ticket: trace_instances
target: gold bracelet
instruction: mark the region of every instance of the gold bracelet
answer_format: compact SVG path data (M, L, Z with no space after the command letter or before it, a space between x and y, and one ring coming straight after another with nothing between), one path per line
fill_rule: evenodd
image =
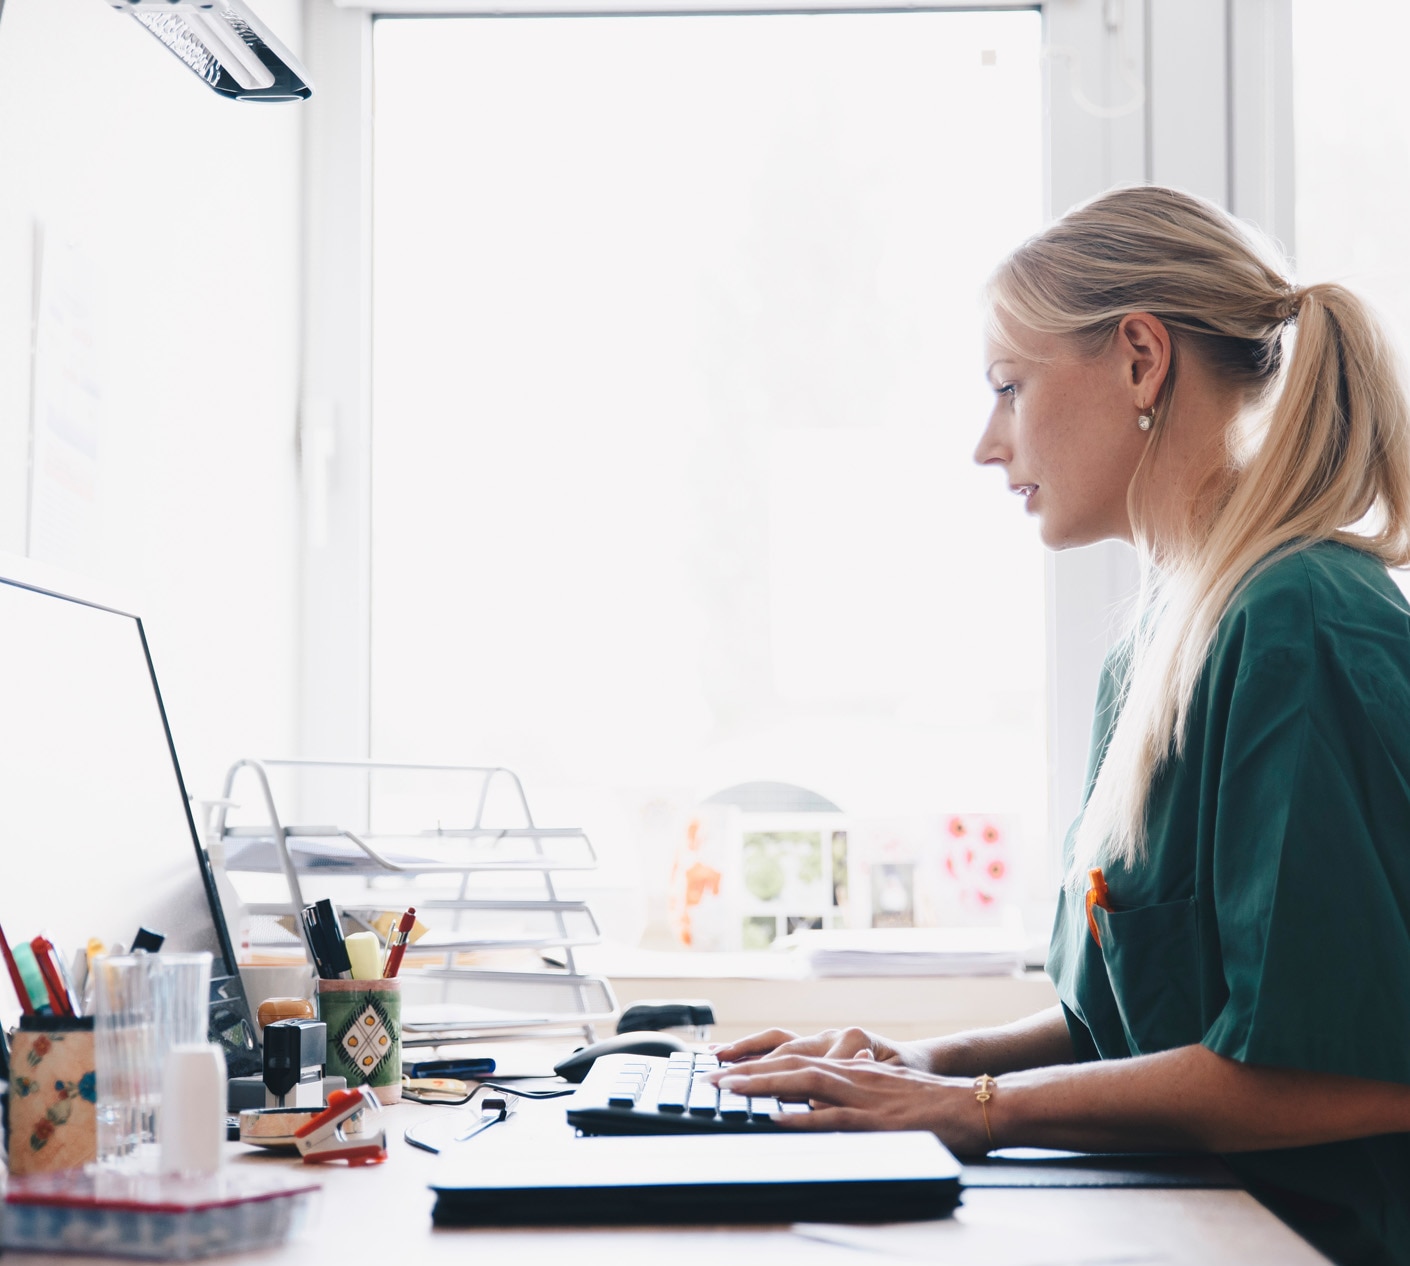
M985 1127L991 1150L996 1146L988 1116L987 1104L997 1086L996 1079L986 1074L976 1078L973 1084L976 1099L982 1110Z

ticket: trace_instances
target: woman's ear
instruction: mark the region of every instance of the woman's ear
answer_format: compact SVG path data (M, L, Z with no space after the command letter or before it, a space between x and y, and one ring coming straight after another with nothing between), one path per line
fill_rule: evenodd
M1147 312L1136 312L1123 317L1117 329L1117 349L1126 367L1133 394L1133 406L1141 412L1154 407L1168 378L1172 362L1172 343L1169 331L1160 319Z

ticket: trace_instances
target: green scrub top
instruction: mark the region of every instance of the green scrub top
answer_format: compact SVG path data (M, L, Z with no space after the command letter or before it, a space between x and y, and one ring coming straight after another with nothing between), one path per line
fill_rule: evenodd
M1184 751L1157 776L1148 801L1148 858L1134 867L1104 866L1113 912L1096 910L1102 944L1090 936L1083 892L1063 891L1048 961L1079 1059L1115 1059L1199 1043L1232 1060L1410 1084L1410 607L1378 559L1351 547L1321 541L1264 566L1236 597L1222 622L1193 698ZM1249 1190L1334 1260L1343 1263L1410 1263L1410 1133L1387 1134L1348 1142L1226 1156ZM1123 652L1118 648L1103 671L1087 783L1088 795L1115 720Z

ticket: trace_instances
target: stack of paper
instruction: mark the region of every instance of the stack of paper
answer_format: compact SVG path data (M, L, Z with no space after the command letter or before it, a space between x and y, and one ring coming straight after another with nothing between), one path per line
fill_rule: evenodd
M1023 967L1024 940L1021 928L1004 926L963 928L906 928L808 931L795 934L799 952L807 957L811 975L818 977L963 976L1012 974Z

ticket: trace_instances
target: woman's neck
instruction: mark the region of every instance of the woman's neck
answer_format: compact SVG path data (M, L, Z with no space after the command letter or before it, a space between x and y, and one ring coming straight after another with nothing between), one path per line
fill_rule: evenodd
M1242 394L1215 380L1198 364L1185 361L1177 387L1158 423L1161 432L1153 437L1138 513L1141 534L1156 564L1163 568L1199 549L1210 524L1233 490L1236 477L1230 450L1230 430L1244 405Z

